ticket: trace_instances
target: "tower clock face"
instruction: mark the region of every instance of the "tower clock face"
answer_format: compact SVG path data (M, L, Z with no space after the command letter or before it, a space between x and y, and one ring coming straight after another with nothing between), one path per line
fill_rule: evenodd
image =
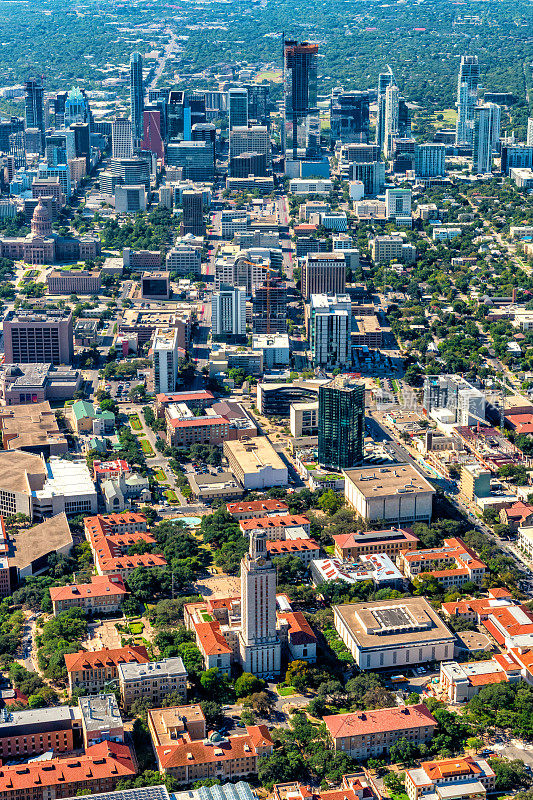
M266 562L266 561L263 557L259 557L256 561L257 566L264 566Z

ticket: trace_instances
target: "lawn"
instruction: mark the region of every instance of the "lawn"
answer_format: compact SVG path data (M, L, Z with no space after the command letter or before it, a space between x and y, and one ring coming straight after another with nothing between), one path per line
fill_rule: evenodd
M133 431L142 431L142 425L138 415L136 414L132 415L129 419L130 425Z
M137 636L142 634L144 629L144 624L138 620L134 622L129 622L128 625L130 631L132 635L136 635Z
M258 73L254 78L254 82L259 83L265 80L275 83L281 83L283 79L282 70L274 69L276 70L266 70Z
M151 457L155 456L154 450L153 449L149 441L145 439L141 439L140 442L141 448L146 457Z
M276 689L278 693L281 697L284 697L296 694L298 693L296 689L292 686L277 686Z
M158 482L163 483L167 480L167 477L163 469L159 467L155 470L154 475L155 478Z
M169 489L164 492L165 495L169 503L174 504L178 504L179 502L178 498L174 490Z
M432 115L434 120L443 123L448 126L451 127L455 126L457 118L457 110L450 108L440 111L436 112ZM443 119L437 119L442 115Z

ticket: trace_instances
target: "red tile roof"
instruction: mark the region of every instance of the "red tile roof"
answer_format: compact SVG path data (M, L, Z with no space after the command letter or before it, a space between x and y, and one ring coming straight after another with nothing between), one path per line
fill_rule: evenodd
M381 534L388 534L394 529L384 529L380 530L359 532L353 532L344 534L340 534L333 537L335 544L341 548L354 547L359 547L365 545L364 537L366 536L370 539L379 539ZM387 536L384 540L385 544L408 541L413 542L418 542L419 540L412 532L405 529L399 529L394 531L397 535L391 538Z
M228 418L221 416L213 416L207 417L193 417L185 419L181 419L167 418L167 424L174 428L187 428L202 427L216 425L228 425L229 423Z
M48 760L0 767L0 792L15 793L34 792L37 785L41 794L46 787L63 786L78 783L89 783L108 778L118 781L122 778L133 777L137 771L130 749L126 744L105 741L88 747L83 755L55 758Z
M185 402L197 400L215 400L214 396L208 389L195 392L181 392L168 394L164 393L160 393L155 396L158 403L162 403Z
M302 612L285 612L277 614L278 619L286 620L289 624L289 637L292 644L297 645L316 644L317 638L307 620Z
M50 588L50 595L53 602L68 600L83 599L90 597L103 597L111 595L124 595L128 593L120 575L108 575L104 576L91 576L91 584L71 584L64 586Z
M264 511L268 512L279 511L288 511L288 505L282 501L275 499L268 499L266 500L248 501L229 503L225 504L227 509L230 514L239 513L257 512Z
M110 514L86 518L84 521L85 533L90 543L96 565L99 571L108 573L125 569L129 570L139 567L147 567L166 566L166 559L160 554L152 553L127 555L128 548L139 541L144 541L150 544L155 544L156 540L152 535L144 531L128 532L123 532L119 529L125 524L146 524L146 516L138 514Z
M317 552L321 549L316 541L312 539L307 539L297 538L299 539L268 541L267 544L267 551L273 556L283 555L301 552L304 551L313 551Z
M278 527L282 527L309 526L310 522L308 518L304 515L295 515L287 514L285 515L275 515L267 517L263 517L244 520L240 520L239 524L243 532L256 529L270 529Z
M266 725L247 727L247 733L226 737L220 742L206 744L201 740L190 741L183 737L175 743L166 744L156 747L159 762L164 769L211 763L217 763L236 759L255 758L257 754L257 747L272 747L273 743Z
M198 638L200 647L206 655L222 654L232 653L232 649L226 641L220 629L220 623L215 620L208 622L194 623L194 628Z
M432 726L436 726L437 722L424 704L418 704L411 706L402 706L394 708L379 709L356 713L351 713L325 716L324 721L332 739L364 735L370 733L401 730Z
M98 651L79 651L75 653L65 654L65 660L67 672L72 672L85 670L108 666L115 666L119 663L147 663L150 661L147 650L145 646L128 646L115 649L102 649Z

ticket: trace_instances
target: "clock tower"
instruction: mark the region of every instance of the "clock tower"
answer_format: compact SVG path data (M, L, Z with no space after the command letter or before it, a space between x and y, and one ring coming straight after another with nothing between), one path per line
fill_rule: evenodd
M276 570L268 554L266 533L261 530L252 530L250 534L249 551L241 561L241 621L240 648L243 670L259 677L273 676L280 673L281 645L276 628Z

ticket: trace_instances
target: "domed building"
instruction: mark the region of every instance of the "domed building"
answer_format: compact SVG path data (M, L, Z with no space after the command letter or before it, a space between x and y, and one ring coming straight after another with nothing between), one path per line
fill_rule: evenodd
M14 238L0 237L0 256L18 260L22 259L29 264L53 264L59 261L74 261L92 259L98 256L101 251L101 244L99 238L91 236L79 237L61 237L53 232L50 214L47 207L43 204L42 197L35 208L31 223L31 233L24 238Z

